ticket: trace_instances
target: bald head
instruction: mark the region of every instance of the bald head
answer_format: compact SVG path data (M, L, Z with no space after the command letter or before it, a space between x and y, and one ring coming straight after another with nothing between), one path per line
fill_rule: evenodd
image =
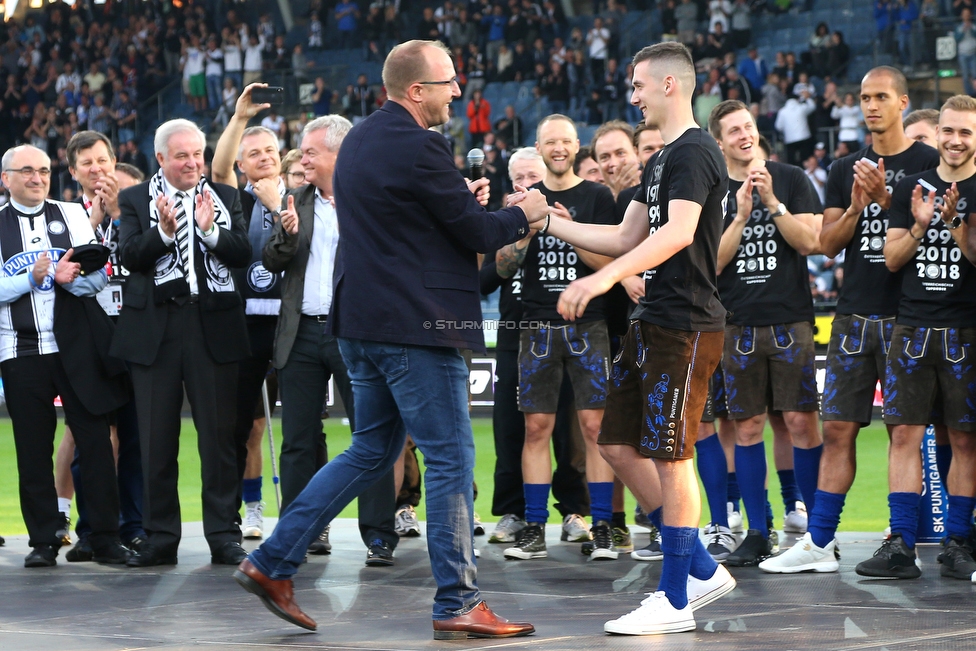
M429 67L428 63L430 52L439 50L450 56L450 52L444 44L439 41L412 40L395 46L389 53L385 61L382 72L382 80L389 97L397 99L406 99L407 89L414 83L425 80L428 75Z

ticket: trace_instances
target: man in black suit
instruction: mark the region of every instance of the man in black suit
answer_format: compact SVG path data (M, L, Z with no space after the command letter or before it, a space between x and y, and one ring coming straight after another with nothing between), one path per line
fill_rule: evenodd
M184 387L189 399L201 455L204 534L211 548L213 564L238 564L244 557L237 511L238 476L233 435L236 411L237 363L250 354L241 297L229 269L248 265L251 252L237 189L203 180L205 136L193 122L177 119L166 122L156 130L155 147L160 170L150 180L119 193L121 263L131 271L111 353L129 362L136 395L144 478L143 525L149 541L128 563L134 567L176 564L181 528L177 483L177 458Z
M53 400L60 394L67 422L71 424L81 457L83 481L89 489L90 542L95 562L125 564L130 553L119 541L119 501L107 414L128 400L124 365L108 357L107 343L114 327L93 297L108 281L103 269L80 278L80 264L70 261L75 247L89 243L95 235L81 205L46 200L50 188L51 162L46 153L28 144L6 151L2 161L2 181L10 193L10 201L0 212L0 254L5 272L0 284L0 371L3 375L6 401L13 428L19 475L21 507L33 550L25 559L25 568L55 566L61 539L57 532L65 520L58 510L52 463L54 434L58 422Z
M484 350L481 322L477 254L523 238L532 224L542 224L549 210L540 192L517 187L519 206L486 213L485 178L468 185L456 169L448 141L428 128L447 122L450 102L461 95L449 51L439 42L411 41L394 47L384 64L383 79L390 101L349 132L336 160L334 182L339 238L330 324L348 368L357 406L357 426L351 447L321 469L283 515L271 537L238 568L234 578L283 619L313 631L317 625L294 603L291 578L301 565L307 544L351 499L387 473L401 453L408 430L426 458L428 545L437 588L433 615L434 639L524 636L534 631L532 624L507 622L487 608L477 588L472 537L474 446L468 414L468 372L458 348ZM281 215L284 227L298 220L292 205ZM336 157L328 148L317 155Z

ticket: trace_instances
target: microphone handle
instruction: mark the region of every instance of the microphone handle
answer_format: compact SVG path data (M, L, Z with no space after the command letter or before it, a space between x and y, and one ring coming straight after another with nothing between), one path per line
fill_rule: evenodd
M483 164L481 165L470 165L470 178L473 182L484 177L483 168Z

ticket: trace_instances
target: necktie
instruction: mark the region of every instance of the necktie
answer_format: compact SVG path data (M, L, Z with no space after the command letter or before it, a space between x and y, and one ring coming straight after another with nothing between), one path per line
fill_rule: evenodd
M188 264L189 230L187 218L183 201L187 195L180 190L175 194L176 208L176 242L179 254L179 258L184 277L188 277Z

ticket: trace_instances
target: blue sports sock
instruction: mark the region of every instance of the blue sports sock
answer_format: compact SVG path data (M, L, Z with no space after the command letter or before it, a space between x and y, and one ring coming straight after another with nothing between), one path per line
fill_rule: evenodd
M661 548L664 556L658 590L664 592L671 603L676 609L683 609L688 605L687 590L687 582L695 546L698 542L698 529L691 527L671 527L664 524L661 528L662 538Z
M659 507L652 512L648 516L649 521L660 531L662 524L662 507Z
M772 508L768 496L768 488L764 489L765 511L766 518L767 528L771 529L773 528L774 516ZM751 525L751 519L750 522Z
M588 482L588 487L590 496L591 512L591 519L593 524L601 520L610 523L612 515L613 482Z
M765 539L769 534L765 506L765 491L764 484L767 470L764 443L760 442L750 446L735 445L735 461L737 476L740 472L743 478L738 482L748 518L749 528L759 530Z
M948 487L948 476L952 458L952 452L951 445L946 444L944 445L936 445L936 462L943 489L948 496L950 493Z
M780 480L781 494L785 508L784 513L788 513L794 510L796 501L802 501L802 496L797 486L795 474L793 469L778 470L777 474Z
M251 479L243 479L242 484L242 498L245 503L256 502L260 502L262 499L262 477L261 476Z
M812 511L815 507L820 462L823 449L822 444L810 449L793 448L794 468L797 483L808 513Z
M727 528L728 524L727 504L728 500L727 489L728 474L726 457L717 434L707 438L697 441L695 445L696 450L698 471L705 491L710 513L711 522Z
M834 539L846 498L846 494L839 494L818 490L816 497L817 508L809 512L808 530L814 543L819 547L823 548Z
M973 516L973 512L976 507L976 497L969 497L950 495L948 499L948 505L949 509L948 513L946 531L947 535L967 538L970 533Z
M916 493L904 492L889 493L888 499L890 514L890 527L892 535L901 535L907 546L913 549L915 545L920 495Z
M550 484L529 484L524 484L525 512L525 516L526 522L535 523L546 523L549 517L548 504L550 488Z
M700 580L706 580L711 578L714 574L718 564L707 551L702 543L700 538L696 537L696 543L692 555L692 559L689 571L690 575Z
M739 512L740 506L741 495L737 477L737 473L735 471L728 473L727 487L728 499L733 505L733 511Z

